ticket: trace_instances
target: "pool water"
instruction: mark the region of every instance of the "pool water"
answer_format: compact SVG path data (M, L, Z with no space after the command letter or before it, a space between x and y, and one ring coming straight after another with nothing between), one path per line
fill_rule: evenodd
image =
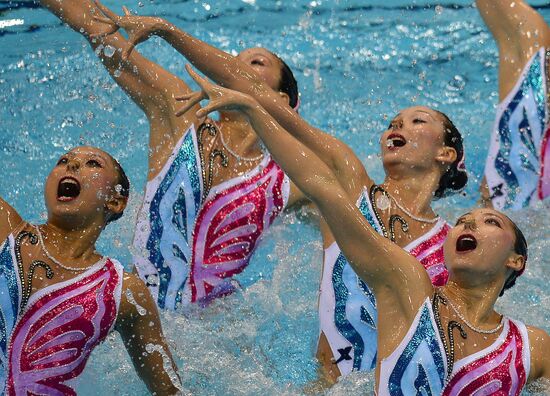
M118 11L123 3L139 13L160 15L197 36L231 53L251 46L264 46L280 55L291 66L301 87L301 115L313 124L334 134L352 147L377 181L381 179L378 138L390 119L400 109L417 103L431 106L447 113L465 136L470 182L464 194L437 202L436 209L450 221L475 203L497 101L497 49L470 0L440 1L369 0L313 1L222 0L218 1L132 0L124 1L104 1ZM4 1L0 2L0 21L21 20L17 26L0 27L0 144L3 175L0 179L0 194L31 222L44 220L43 181L59 155L76 145L85 144L100 146L119 159L132 181L130 206L122 220L108 227L100 243L100 251L118 258L130 269L130 248L133 225L146 179L148 123L144 115L112 81L85 40L31 1ZM247 270L238 277L245 290L202 310L190 309L184 314L163 313L164 326L186 388L191 394L298 395L316 376L315 350L318 331L317 301L322 255L316 216L306 209L281 216L266 235ZM547 206L542 205L513 214L530 241L530 258L526 273L498 304L503 312L550 332L550 219ZM93 353L78 390L82 395L109 394L130 395L148 394L136 374L116 333ZM185 79L185 60L159 39L152 39L138 47L143 54ZM356 372L331 389L328 394L372 393L373 376ZM550 22L550 7L540 0L538 9Z

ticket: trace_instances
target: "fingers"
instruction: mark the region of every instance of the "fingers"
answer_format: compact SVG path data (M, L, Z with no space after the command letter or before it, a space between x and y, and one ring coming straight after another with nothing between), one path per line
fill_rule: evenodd
M176 100L188 100L188 101L181 109L176 112L176 116L180 116L186 113L192 108L198 104L203 98L204 100L204 96L202 92L191 92L193 93L186 94L176 98Z
M104 16L102 16L94 15L93 18L94 20L111 25L115 25L115 23L110 19Z
M97 0L94 0L95 5L99 8L101 12L113 22L117 23L115 22L118 20L119 16L108 8L102 4Z
M210 101L209 104L201 108L201 109L196 112L196 116L199 118L205 117L209 114L213 112L218 110L223 107L223 101L219 100L213 100L215 101Z
M130 16L131 14L129 10L126 6L122 6L123 11L125 15L126 16Z
M121 55L121 59L124 61L126 61L129 57L135 46L135 45L132 40L128 40L127 45L122 51Z
M175 100L180 101L188 100L189 99L198 94L195 92L192 92L178 96L175 97Z
M185 67L188 73L195 82L200 86L202 90L207 91L209 87L211 84L204 78L198 75L189 64L188 65L187 63Z

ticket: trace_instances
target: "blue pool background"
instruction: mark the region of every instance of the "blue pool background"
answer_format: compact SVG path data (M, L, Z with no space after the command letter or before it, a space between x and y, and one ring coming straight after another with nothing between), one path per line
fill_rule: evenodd
M334 134L352 147L378 181L382 174L378 156L378 137L390 118L400 109L418 102L447 112L465 136L470 183L464 195L437 202L438 211L451 221L463 210L475 204L497 100L497 50L471 1L306 1L228 0L220 1L131 0L104 2L118 11L123 3L143 15L161 15L187 31L231 53L248 47L264 46L280 55L291 66L301 87L301 115L313 124ZM31 222L45 219L42 191L45 177L59 155L75 145L90 144L104 148L119 159L132 181L132 200L124 219L107 229L99 249L131 265L129 250L133 224L146 178L148 125L145 117L108 76L85 40L31 1L0 1L0 20L23 19L24 25L0 29L0 133L1 164L0 194ZM315 351L318 323L316 307L322 256L315 216L305 209L282 216L269 231L246 271L238 277L245 290L202 311L189 311L185 315L163 314L165 329L180 367L186 389L195 394L298 394L316 375ZM530 241L530 262L525 275L500 303L502 311L550 331L550 237L548 207L540 206L514 214ZM147 394L139 381L116 334L94 352L79 389L82 394ZM141 52L184 79L184 59L158 38L138 46ZM372 376L356 373L329 391L332 395L353 392L372 393ZM539 11L550 21L548 1L537 1Z

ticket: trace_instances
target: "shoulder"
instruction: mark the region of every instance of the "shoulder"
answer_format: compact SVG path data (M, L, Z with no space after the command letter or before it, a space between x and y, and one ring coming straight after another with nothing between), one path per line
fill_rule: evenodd
M0 199L0 244L18 227L22 225L23 219L19 215L16 210L1 198Z
M145 293L150 294L145 284L141 278L137 274L131 273L124 271L123 274L123 292L127 291L134 292L141 294Z
M527 326L531 359L531 368L529 378L533 380L543 377L550 378L550 355L548 355L548 351L550 351L550 337L547 332L542 329L532 326Z
M122 291L122 295L119 315L128 318L134 318L143 314L139 311L150 311L156 308L155 302L143 280L140 279L138 275L132 273L124 272L123 274Z

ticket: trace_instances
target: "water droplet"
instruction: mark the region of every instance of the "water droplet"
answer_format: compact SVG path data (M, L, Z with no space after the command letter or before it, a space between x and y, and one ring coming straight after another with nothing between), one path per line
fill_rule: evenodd
M103 52L105 56L110 58L111 57L113 56L116 50L113 46L109 45L108 45L104 47Z

